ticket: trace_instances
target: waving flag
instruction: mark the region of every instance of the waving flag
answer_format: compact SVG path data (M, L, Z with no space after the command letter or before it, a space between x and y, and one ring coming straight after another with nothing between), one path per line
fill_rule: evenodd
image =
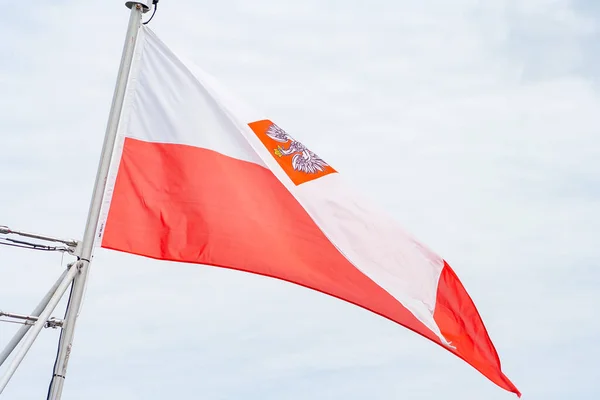
M191 64L182 62L144 25L139 36L112 164L97 241L102 247L158 259L217 266L269 276L307 287L357 305L398 323L429 339L460 357L502 388L520 394L516 388L502 372L499 359L475 306L450 266L439 256L402 230L395 221L348 187L341 176L323 155L315 154L294 134L236 100L211 77Z

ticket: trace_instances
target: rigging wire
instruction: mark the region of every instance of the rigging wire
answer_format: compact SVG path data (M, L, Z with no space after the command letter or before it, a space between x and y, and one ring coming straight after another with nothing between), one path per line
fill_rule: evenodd
M42 245L37 243L29 242L8 238L0 238L0 245L29 249L35 250L46 251L55 251L68 252L71 250L64 246L54 246Z
M51 379L49 383L47 394L47 400L51 399L50 398L53 381L58 377L59 377L56 373L56 367L58 363L59 359L60 349L60 345L63 335L64 331L61 327L58 343L52 375ZM63 319L65 322L67 319L68 307L70 303L74 287L74 281L73 281L70 288L69 295L67 302ZM74 264L72 267L73 268L77 267Z
M48 387L47 396L46 400L50 400L52 386L54 381L58 376L56 373L56 367L58 363L59 359L60 349L60 345L63 335L64 330L61 326L60 333L57 348L55 359L52 369L52 376L49 383ZM67 300L64 314L63 321L67 320L68 307L71 302L71 300L74 288L74 284L75 280L73 280L70 286L69 295ZM76 268L75 264L70 267L72 268ZM61 260L61 265L63 265L63 260Z

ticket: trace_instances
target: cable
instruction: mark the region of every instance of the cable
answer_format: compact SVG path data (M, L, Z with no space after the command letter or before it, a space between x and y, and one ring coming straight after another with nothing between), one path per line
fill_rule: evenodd
M64 380L64 376L60 376L56 374L56 367L58 363L60 351L60 345L63 335L64 330L61 326L61 331L59 337L55 360L53 367L51 380L50 380L47 393L47 400L50 398L52 386L56 377L62 377ZM70 303L74 287L74 280L71 284L68 298L63 320L66 321L67 319L68 307ZM72 268L76 268L76 264L70 267Z
M29 249L35 250L46 251L56 251L67 252L70 250L66 247L58 246L52 246L42 245L35 243L28 242L7 238L0 238L0 245Z
M152 3L154 6L153 12L149 20L145 22L143 22L144 25L148 24L153 18L157 10L157 8L159 0L153 0L153 3Z

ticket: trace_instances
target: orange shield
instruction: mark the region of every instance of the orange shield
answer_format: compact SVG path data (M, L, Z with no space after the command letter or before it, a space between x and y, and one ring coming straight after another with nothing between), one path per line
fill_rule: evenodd
M297 185L316 179L336 171L317 155L291 136L285 131L269 120L261 120L249 124L250 127L270 153L293 182Z

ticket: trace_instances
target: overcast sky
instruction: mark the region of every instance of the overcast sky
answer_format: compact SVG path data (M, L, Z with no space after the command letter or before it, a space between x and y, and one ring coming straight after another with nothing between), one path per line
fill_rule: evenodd
M343 0L219 0L162 0L151 27L173 50L198 64L321 156L451 264L476 303L500 355L504 371L529 400L597 399L600 395L600 322L594 317L600 305L600 74L600 2L593 0ZM215 268L159 262L100 249L96 254L68 370L63 399L170 399L237 400L420 399L493 400L516 399L450 353L400 326L333 298L279 281ZM79 239L83 231L128 18L123 1L3 1L0 14L0 225ZM61 272L61 256L2 247L0 251L0 310L29 313ZM45 329L4 394L3 399L45 399L59 331ZM17 326L0 323L0 346L9 340ZM63 316L63 303L54 315Z

